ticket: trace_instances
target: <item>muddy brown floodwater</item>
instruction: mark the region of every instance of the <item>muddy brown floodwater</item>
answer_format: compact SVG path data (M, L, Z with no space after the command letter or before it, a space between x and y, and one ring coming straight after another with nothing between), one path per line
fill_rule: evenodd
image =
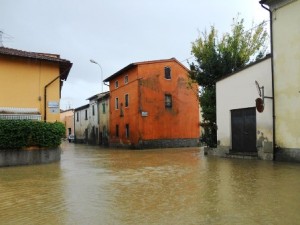
M124 150L104 149L96 146L78 145L70 143L62 143L63 152L61 162L46 165L0 168L0 224L24 225L29 224L65 224L138 225L180 225L219 224L226 225L241 224L245 225L252 224L300 224L300 164L277 163L263 161L217 158L204 156L199 148L136 151Z

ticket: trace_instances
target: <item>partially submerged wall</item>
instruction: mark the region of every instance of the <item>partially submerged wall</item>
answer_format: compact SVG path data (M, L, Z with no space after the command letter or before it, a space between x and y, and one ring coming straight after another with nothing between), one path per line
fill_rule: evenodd
M60 161L61 157L61 150L60 148L56 148L54 149L30 150L1 150L0 153L0 167L15 166L28 165L41 164L45 164Z

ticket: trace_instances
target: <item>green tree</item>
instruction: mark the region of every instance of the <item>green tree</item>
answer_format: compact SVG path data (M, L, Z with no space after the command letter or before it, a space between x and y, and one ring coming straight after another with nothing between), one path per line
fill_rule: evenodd
M256 26L249 30L245 31L244 24L244 19L233 19L233 21L230 33L226 33L219 39L217 31L213 25L208 34L205 30L192 44L192 53L195 58L195 62L190 63L190 78L198 82L200 88L200 102L202 110L202 115L203 121L202 125L205 129L205 133L202 137L202 141L206 142L211 147L216 147L217 143L216 110L216 81L223 76L236 71L244 67L249 63L265 56L265 54L267 47L266 43L268 36L264 26L264 22Z

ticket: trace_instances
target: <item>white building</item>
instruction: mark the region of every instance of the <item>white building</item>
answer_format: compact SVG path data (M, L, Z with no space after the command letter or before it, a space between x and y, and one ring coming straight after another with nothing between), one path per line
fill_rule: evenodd
M217 81L216 86L217 128L218 148L222 154L229 153L233 154L258 155L258 158L272 160L273 158L273 134L272 105L272 99L267 97L272 97L271 57L267 55L267 57L249 65L240 71L230 74ZM258 91L255 80L259 84L261 93L263 86L264 94L264 109L261 113L256 110L256 99L260 97Z
M74 109L74 124L75 142L78 143L86 143L88 140L88 130L89 120L88 122L89 114L89 104L87 104L82 106Z
M109 134L109 129L108 131L109 125L109 92L105 92L103 93L97 94L90 97L86 100L89 100L89 104L76 108L74 114L75 133L76 143L83 143L104 145L108 144Z
M110 95L109 92L106 92L99 95L97 103L98 105L99 124L99 132L100 130L99 136L99 140L98 142L99 144L108 145L109 141L109 116L110 112L109 103L109 99Z
M273 69L274 95L274 121L275 125L274 129L275 147L275 160L294 161L300 162L300 131L299 127L300 119L300 51L300 0L261 0L260 4L270 12L271 30L271 39Z

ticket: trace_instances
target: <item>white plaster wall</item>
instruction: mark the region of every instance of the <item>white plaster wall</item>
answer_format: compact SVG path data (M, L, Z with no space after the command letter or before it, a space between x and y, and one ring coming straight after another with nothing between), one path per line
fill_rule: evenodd
M106 99L103 99L98 103L99 105L100 125L100 132L102 132L103 137L107 137L109 133L109 98L104 98ZM105 113L103 113L103 110L102 106L103 102L105 105ZM104 129L105 126L105 131Z
M75 135L77 139L84 139L85 137L85 129L88 128L89 120L86 120L85 117L85 110L88 110L88 118L89 116L89 108L86 108L81 110L75 111L74 115L75 127ZM77 121L77 111L79 114L79 121Z
M273 21L273 40L274 62L275 111L276 119L276 144L282 148L300 148L300 131L299 127L300 119L300 53L300 0L296 1L282 1L286 3L277 5L272 8L273 14L272 23Z
M244 108L255 107L255 99L259 97L255 84L255 79L262 86L264 86L264 90L265 96L272 96L271 64L271 58L267 58L267 59L248 67L241 71L231 75L217 82L216 87L217 115L217 124L218 128L217 133L217 137L220 142L220 146L231 147L231 114L230 110L235 109L240 109ZM265 99L265 109L263 113L256 113L257 127L257 140L263 134L267 141L272 142L272 99Z
M92 128L94 126L96 129L98 126L98 108L97 101L90 101L89 110L88 121L89 119L89 128ZM92 107L94 106L94 116L92 112ZM89 131L90 133L90 130Z

